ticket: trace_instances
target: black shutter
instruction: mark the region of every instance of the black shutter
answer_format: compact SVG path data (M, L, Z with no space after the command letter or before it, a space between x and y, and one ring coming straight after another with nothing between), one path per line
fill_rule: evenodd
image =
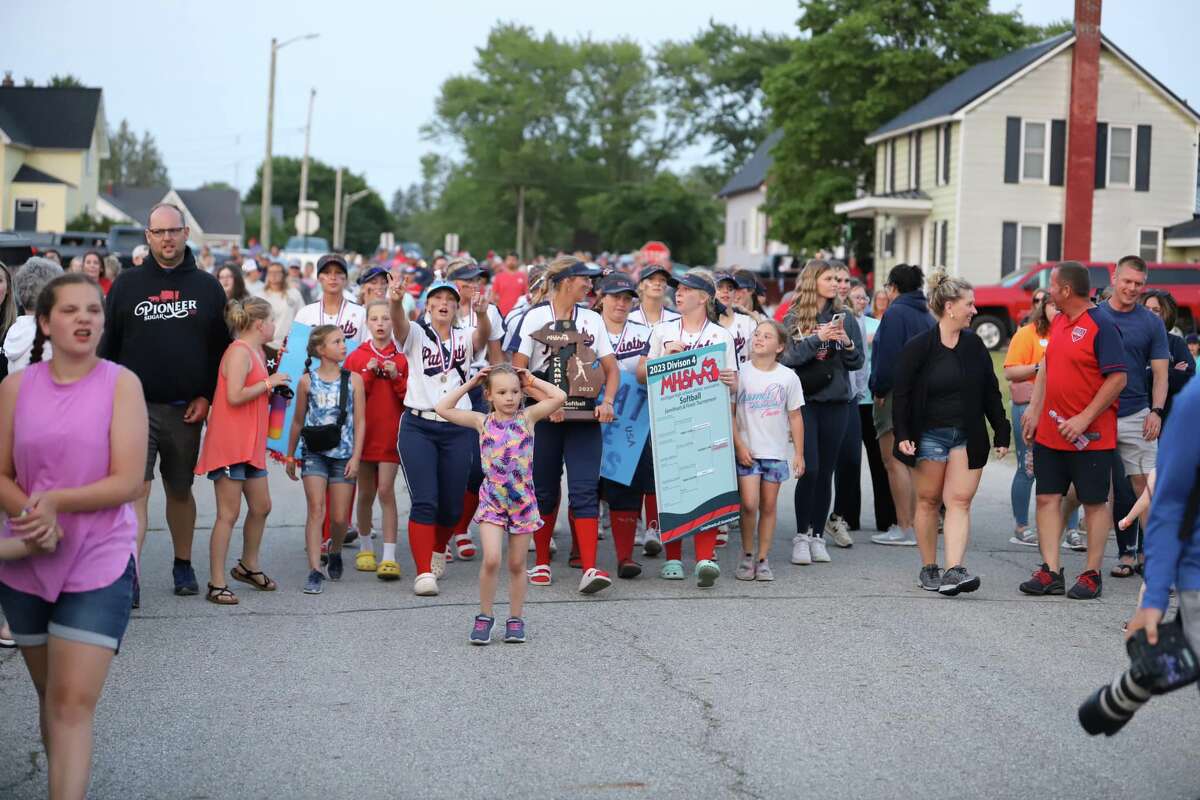
M1149 191L1150 185L1151 132L1151 125L1137 125L1136 152L1135 191L1144 192Z
M942 221L940 224L940 266L947 266L947 241L948 221Z
M1051 125L1049 174L1049 184L1055 186L1064 186L1066 124L1065 120L1052 120Z
M942 174L943 183L948 183L950 179L950 168L951 126L948 122L944 127L943 145L942 154L943 163Z
M1046 246L1046 259L1050 262L1056 262L1061 260L1062 256L1062 225L1058 223L1051 223L1047 225Z
M889 173L887 190L889 194L894 193L896 184L895 180L896 170L896 139L889 140L889 159L891 167Z
M913 142L915 148L914 159L914 173L913 178L910 182L913 189L920 190L921 156L922 132L918 131L914 133Z
M1010 273L1017 267L1017 222L1002 222L1002 276Z
M1007 117L1006 124L1006 132L1004 178L1004 183L1019 183L1020 163L1021 119L1017 117Z
M1106 187L1107 171L1107 141L1108 127L1107 123L1097 123L1097 137L1095 167L1095 188L1099 189Z

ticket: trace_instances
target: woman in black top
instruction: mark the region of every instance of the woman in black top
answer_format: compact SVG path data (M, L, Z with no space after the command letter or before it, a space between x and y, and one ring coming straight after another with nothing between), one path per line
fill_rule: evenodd
M916 532L922 563L918 584L924 589L951 596L979 589L980 579L968 573L962 564L969 536L970 507L988 458L989 442L985 418L992 426L997 457L1007 454L1011 431L989 353L968 326L976 312L971 284L938 271L929 277L929 307L939 323L910 340L901 351L894 392L895 458L913 468L917 497ZM944 527L946 568L944 575L937 563L938 515L941 504L946 506Z

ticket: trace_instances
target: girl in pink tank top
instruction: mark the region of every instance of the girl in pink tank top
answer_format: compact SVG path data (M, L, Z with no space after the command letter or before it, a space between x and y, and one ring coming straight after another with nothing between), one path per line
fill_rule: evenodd
M274 388L288 383L290 377L282 373L268 374L262 345L273 340L275 329L272 306L262 298L252 297L229 301L224 315L234 339L223 356L206 432L195 473L213 480L217 511L210 540L210 577L206 598L218 605L236 605L240 600L226 585L224 570L233 526L240 515L242 495L247 499L247 514L243 527L243 553L237 564L230 572L230 576L261 591L274 591L278 585L259 568L259 552L270 504L265 445L268 437L269 399Z
M0 554L11 556L15 541L26 551L23 557L0 563L0 603L38 691L44 740L49 743L49 796L84 797L89 780L93 710L129 620L134 579L137 523L131 502L142 490L148 435L147 413L140 381L130 371L96 356L105 316L101 288L85 274L73 273L54 278L39 295L34 315L38 326L29 367L8 377L0 386L0 505L9 519L0 535ZM85 714L79 715L74 704L80 697L93 699ZM45 344L52 344L52 360L40 362ZM70 711L55 704L71 702Z

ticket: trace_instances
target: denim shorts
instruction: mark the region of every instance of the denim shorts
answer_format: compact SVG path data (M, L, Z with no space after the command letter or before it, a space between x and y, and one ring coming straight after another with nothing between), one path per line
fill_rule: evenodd
M760 475L764 481L779 484L787 481L790 475L789 465L787 461L771 459L755 459L748 468L735 461L738 477L745 477Z
M946 463L949 459L951 450L967 447L967 436L964 430L951 427L943 427L927 430L921 436L916 456L917 460L926 460Z
M259 469L247 462L243 462L210 471L207 475L208 479L215 481L221 478L228 478L235 481L245 481L251 479L264 478L268 477L268 471L264 469Z
M50 634L61 639L100 646L118 652L130 618L136 567L132 555L125 572L109 586L85 592L62 592L56 602L50 603L35 595L19 591L0 583L0 604L18 646L33 647L45 645Z
M357 479L345 477L345 468L350 458L335 458L316 453L310 454L306 453L302 461L301 470L302 477L312 476L325 478L329 484L343 483L348 484L355 484Z

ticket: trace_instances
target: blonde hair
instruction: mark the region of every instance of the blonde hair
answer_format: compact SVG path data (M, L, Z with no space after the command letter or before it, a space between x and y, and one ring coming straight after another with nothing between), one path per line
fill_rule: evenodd
M972 284L960 278L951 277L944 269L937 269L932 272L927 279L928 303L930 310L939 319L943 314L947 305L954 301L959 299L967 292L973 290Z
M797 281L797 286L788 313L796 323L795 332L800 335L807 335L816 328L818 315L823 304L816 288L818 279L827 272L846 269L822 259L812 259L807 262ZM843 310L840 299L835 293L832 302L835 311Z
M390 301L383 299L376 299L367 303L364 309L364 318L369 316L371 308L378 306L384 306L388 311L390 317Z
M545 271L544 276L544 280L551 294L556 290L552 287L560 281L555 277L576 264L584 263L579 259L570 255L564 255L556 258L550 262Z
M705 303L706 313L710 321L719 322L719 315L716 308L715 289L714 275L712 271L703 267L694 267L687 271L686 275L697 275L713 286L713 293L706 293L706 301Z
M226 323L232 334L236 335L250 329L257 322L272 319L272 308L268 301L259 297L249 296L240 300L236 299L229 300L226 305L224 315Z
M788 335L783 325L774 319L767 318L762 320L756 325L755 330L765 325L770 327L774 332L782 350L776 354L776 361L788 347Z

